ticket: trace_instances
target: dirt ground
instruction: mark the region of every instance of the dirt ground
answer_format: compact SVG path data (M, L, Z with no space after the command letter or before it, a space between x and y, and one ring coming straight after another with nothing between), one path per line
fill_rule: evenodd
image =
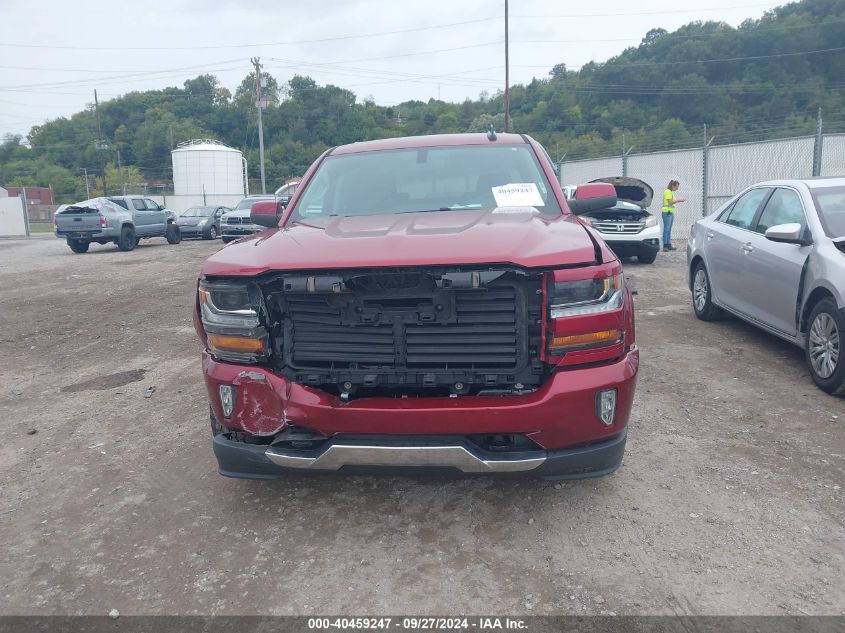
M95 244L87 255L75 255L52 235L21 240L0 240L0 525L0 614L197 614L778 614L845 614L845 400L826 396L811 383L800 350L733 319L707 325L694 319L686 286L683 252L661 255L653 267L626 263L626 272L637 284L638 335L643 360L626 456L620 471L603 479L555 485L536 480L296 477L269 483L220 478L212 453L198 343L190 321L197 269L219 243L150 241L129 254Z

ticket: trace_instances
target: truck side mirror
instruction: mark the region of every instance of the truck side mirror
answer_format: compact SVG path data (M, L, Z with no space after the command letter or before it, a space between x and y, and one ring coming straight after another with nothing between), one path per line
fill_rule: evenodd
M574 200L567 201L570 209L574 214L578 215L598 210L611 208L617 204L617 196L615 187L609 183L587 183L577 187Z
M269 228L277 228L283 212L284 208L280 202L273 200L267 200L254 203L251 207L250 212L250 221L254 224Z

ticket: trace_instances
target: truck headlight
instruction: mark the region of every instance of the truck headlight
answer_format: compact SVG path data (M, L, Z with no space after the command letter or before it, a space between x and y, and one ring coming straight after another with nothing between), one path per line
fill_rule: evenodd
M556 319L574 316L579 316L618 309L622 306L623 294L623 275L619 273L608 277L574 281L554 282L550 289L549 306L551 319Z
M605 277L582 280L551 282L548 287L548 314L549 322L547 338L549 353L557 355L569 352L586 350L617 345L623 341L625 336L622 309L624 297L624 280L621 272ZM601 318L591 318L601 313L611 313Z
M269 355L268 334L261 322L259 315L261 296L258 288L253 285L233 282L213 282L202 280L197 288L203 327L206 331L209 348L213 355L225 361L255 363L264 359Z
M644 224L644 228L648 228L650 227L657 226L658 222L657 217L653 215L649 215L646 219Z

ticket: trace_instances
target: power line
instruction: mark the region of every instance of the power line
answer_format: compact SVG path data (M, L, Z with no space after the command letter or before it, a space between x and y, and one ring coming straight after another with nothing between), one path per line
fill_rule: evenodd
M133 72L125 75L96 78L88 78L56 82L47 82L35 84L28 84L8 86L0 86L0 90L6 90L22 88L39 87L45 87L69 85L86 85L92 82L97 82L101 81L106 82L115 79L135 78L153 75L169 74L201 69L206 69L212 66L225 65L237 63L242 65L243 59L233 59L205 64L166 69ZM212 69L212 72L216 70L221 69Z
M845 19L841 20L828 20L806 24L780 27L762 28L739 28L708 33L688 34L681 34L671 33L661 34L655 41L659 43L670 41L701 40L705 39L730 37L750 35L761 35L806 29L817 29L839 24L845 24ZM591 37L579 39L513 40L517 43L580 44L602 42L643 42L645 37L605 38L597 38Z
M625 66L634 67L675 65L684 64L713 63L756 60L815 54L844 51L845 47L837 47L833 48L764 55L714 59L696 60L683 60L660 62L617 62L601 64L614 68Z
M93 50L100 51L123 50L138 51L161 50L199 50L222 49L236 49L331 42L391 35L401 34L454 27L500 20L501 16L483 18L421 27L417 27L372 33L329 37L303 40L293 40L272 42L218 45L208 45L173 47L161 46L139 47L99 47L29 44L13 43L0 43L0 46L22 48L39 48L69 50Z

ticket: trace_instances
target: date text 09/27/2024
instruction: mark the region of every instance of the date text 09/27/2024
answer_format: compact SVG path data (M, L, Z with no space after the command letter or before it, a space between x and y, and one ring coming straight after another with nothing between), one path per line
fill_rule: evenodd
M403 617L399 618L385 617L336 617L334 618L309 618L307 622L307 630L383 630L396 629L417 631L424 630L445 630L449 631L462 630L496 631L505 630L526 630L527 626L525 620L517 618L483 617L470 618L462 617Z

